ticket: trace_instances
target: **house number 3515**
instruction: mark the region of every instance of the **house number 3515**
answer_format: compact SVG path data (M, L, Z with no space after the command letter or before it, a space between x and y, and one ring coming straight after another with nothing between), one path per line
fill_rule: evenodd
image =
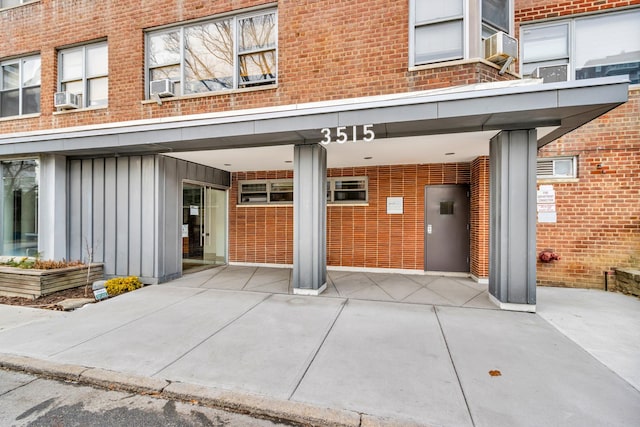
M335 142L342 144L350 141L357 142L358 128L362 128L362 140L369 143L375 139L375 135L372 124L367 125L357 126L341 126L334 128L324 128L320 130L324 137L321 143L325 145Z

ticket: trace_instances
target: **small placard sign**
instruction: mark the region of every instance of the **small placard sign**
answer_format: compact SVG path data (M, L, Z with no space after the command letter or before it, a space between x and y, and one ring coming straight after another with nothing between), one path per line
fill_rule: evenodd
M387 214L403 214L403 197L387 197Z
M108 298L108 293L106 289L107 288L101 288L93 291L95 298L97 301Z

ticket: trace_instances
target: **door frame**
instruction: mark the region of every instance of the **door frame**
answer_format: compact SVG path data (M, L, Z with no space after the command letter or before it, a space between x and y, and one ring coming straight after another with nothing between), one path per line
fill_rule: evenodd
M428 184L424 186L424 192L423 211L424 215L423 230L423 248L424 252L423 261L423 271L427 272L431 271L441 273L446 273L466 275L471 272L471 200L470 196L471 188L471 184ZM430 188L463 188L467 191L469 200L468 203L467 240L468 244L467 251L467 263L468 267L467 271L461 272L449 272L437 270L427 270L427 261L428 257L427 242L427 230L428 226L427 207L427 190Z
M182 213L184 210L183 194L184 196L184 185L187 184L200 186L204 188L209 188L226 192L225 193L225 199L226 207L224 216L225 234L225 239L224 243L225 251L225 264L229 264L229 250L230 246L229 239L229 198L230 188L226 186L195 180L187 179L183 179L180 184L180 194L179 217L182 218ZM181 232L178 235L178 241L179 253L182 254L182 241ZM180 261L180 271L183 272L182 263ZM182 225L182 219L180 223Z

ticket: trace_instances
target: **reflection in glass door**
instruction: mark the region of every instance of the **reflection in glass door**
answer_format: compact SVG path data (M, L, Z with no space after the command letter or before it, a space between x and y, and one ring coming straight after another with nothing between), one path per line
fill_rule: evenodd
M0 168L2 176L2 187L0 191L1 197L0 203L2 216L0 221L2 225L0 232L2 242L1 255L32 256L37 256L38 240L38 160L19 160L17 161L4 161L0 163Z
M183 257L182 266L183 272L195 271L217 265L222 265L226 263L227 233L226 229L227 195L225 190L221 190L197 184L184 182L183 187L183 212L182 235L182 249Z

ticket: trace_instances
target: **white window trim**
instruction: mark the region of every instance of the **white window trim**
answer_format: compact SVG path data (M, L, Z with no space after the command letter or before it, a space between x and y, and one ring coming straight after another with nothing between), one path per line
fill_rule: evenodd
M23 61L34 59L41 59L41 54L36 55L32 55L15 58L8 60L0 61L0 68L5 65L18 64L19 70L18 95L18 114L16 115L0 117L3 120L21 117L32 116L37 116L41 114L40 107L37 113L31 113L23 114L23 91L26 89L40 87L42 91L42 80L39 85L23 86L24 76ZM2 82L0 81L0 92L5 92L2 87ZM3 77L0 74L0 79Z
M30 3L34 3L39 1L41 0L20 0L20 3L16 5L12 6L4 7L0 7L0 10L8 10L14 8L21 7L25 5Z
M549 62L553 61L560 62L566 59L568 64L567 77L568 81L576 80L576 70L575 63L576 49L575 22L585 19L591 19L600 16L608 16L627 13L640 10L636 7L631 8L626 8L622 10L611 10L586 13L570 17L555 18L533 23L522 23L520 26L520 52L524 53L524 44L523 29L536 29L555 26L565 23L568 27L568 58L563 57L559 57L541 61L532 61L527 64L536 63ZM520 71L523 77L530 76L522 74L522 70L525 64L523 56L520 67Z
M58 69L57 90L62 92L62 85L67 82L78 81L76 80L63 80L63 67L62 54L75 51L82 51L82 82L83 90L81 98L82 102L80 109L95 109L106 108L108 105L108 96L106 105L88 106L89 99L87 95L89 88L89 81L93 79L108 77L109 73L108 68L106 74L91 76L87 76L87 48L103 45L107 47L107 55L108 53L108 45L107 41L100 41L98 42L85 44L67 48L62 48L58 50ZM76 110L69 110L68 112L78 111Z
M553 171L551 175L540 175L536 174L537 181L544 180L576 180L578 177L578 156L555 156L551 157L537 157L537 168L540 163L551 162ZM572 164L572 173L570 176L566 175L555 175L555 162L559 160L571 160Z
M326 205L339 206L368 206L369 198L368 176L344 176L342 177L327 177L327 190L329 194L329 198ZM276 202L270 201L271 188L271 184L289 182L293 187L293 178L284 178L282 179L267 179L239 180L237 183L237 206L289 206L293 205L293 201L282 201ZM335 191L342 191L341 189L335 190L335 183L339 181L357 181L365 182L364 189L353 189L353 191L365 191L365 200L361 201L355 200L345 200L343 201L335 200ZM265 184L266 201L250 202L242 202L242 196L244 194L241 190L243 184Z
M234 91L244 91L277 87L279 74L278 65L279 44L278 41L278 26L279 22L277 9L271 6L252 10L248 12L235 14L224 14L179 25L173 26L164 26L159 29L152 29L145 32L145 100L150 100L150 70L157 67L150 67L149 52L149 37L153 35L160 34L177 30L180 34L181 43L180 50L180 62L177 64L180 68L180 93L168 99L193 97L194 96L209 96L221 94L228 94ZM233 88L200 93L184 94L185 72L184 29L192 26L205 24L224 20L232 20L231 24L234 41ZM248 53L239 53L237 40L238 36L237 32L238 28L237 22L242 19L268 14L272 12L275 16L275 45L273 49L263 49L266 50L275 50L275 72L276 76L274 80L271 84L252 86L254 85L244 86L239 84L239 57Z

